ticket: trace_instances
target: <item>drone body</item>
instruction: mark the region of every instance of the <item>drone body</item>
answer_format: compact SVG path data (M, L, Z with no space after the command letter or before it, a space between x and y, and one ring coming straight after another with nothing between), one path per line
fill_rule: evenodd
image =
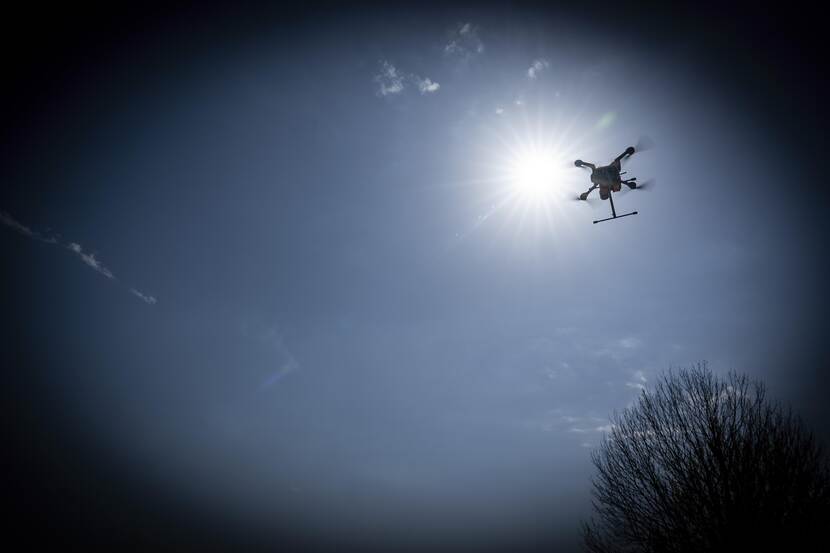
M587 200L589 195L594 189L599 188L599 195L602 200L609 200L611 204L612 217L594 221L596 223L631 215L637 215L636 211L622 215L617 215L611 195L615 192L619 192L624 184L633 190L637 188L636 178L622 179L621 162L635 153L635 147L629 146L625 151L614 159L609 165L597 167L593 164L578 159L573 164L578 167L587 167L591 169L591 178L592 185L587 191L579 195L579 200Z

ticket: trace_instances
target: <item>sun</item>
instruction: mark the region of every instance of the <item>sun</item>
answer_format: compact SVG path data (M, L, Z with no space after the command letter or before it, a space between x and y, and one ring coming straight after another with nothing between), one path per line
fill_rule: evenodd
M550 202L554 198L556 188L561 176L555 153L542 148L528 147L514 154L509 164L508 178L512 189L512 193L522 201L535 204Z
M574 125L568 118L568 114L560 114L553 120L540 112L537 117L516 118L499 120L492 127L482 126L487 131L479 144L480 157L476 156L477 174L468 181L478 187L480 207L471 229L498 224L511 229L516 238L521 235L538 237L559 236L571 223L572 204L566 199L571 198L575 179L585 175L574 170L575 151L579 137L572 137L569 132Z

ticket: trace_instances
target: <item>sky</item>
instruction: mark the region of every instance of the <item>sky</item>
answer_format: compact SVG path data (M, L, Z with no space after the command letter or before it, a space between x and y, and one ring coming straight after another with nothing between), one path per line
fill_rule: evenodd
M118 543L138 549L338 549L577 550L580 522L590 516L591 455L609 429L609 416L627 407L664 371L705 361L718 375L734 370L764 381L772 397L791 405L820 436L829 437L826 401L824 214L828 202L817 161L824 153L822 85L817 82L808 18L662 8L616 11L594 4L581 11L525 5L385 8L368 4L295 8L204 6L159 12L63 13L49 22L33 11L16 13L27 47L6 36L4 59L14 84L3 92L8 124L2 133L3 184L0 199L4 373L5 481L20 521L48 527L76 546ZM607 202L574 201L590 184L575 158L603 165L642 139L654 145L630 158L624 169L653 187L615 195L616 210L639 215L593 225L610 212ZM17 529L31 544L45 538Z

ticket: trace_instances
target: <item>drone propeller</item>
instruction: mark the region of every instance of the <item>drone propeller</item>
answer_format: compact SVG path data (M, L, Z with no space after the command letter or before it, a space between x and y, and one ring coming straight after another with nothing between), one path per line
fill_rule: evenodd
M641 135L636 144L633 148L634 152L630 155L623 158L624 163L625 162L629 161L632 154L647 151L654 148L654 144L653 140L649 137L645 135Z
M596 205L597 201L597 198L590 197L582 199L581 195L578 195L570 197L570 201L577 202L575 203L591 206Z
M654 144L653 140L649 137L645 135L641 135L635 147L635 152L640 152L647 151L654 148Z
M642 182L637 182L635 188L631 189L626 187L621 190L626 193L629 190L640 190L649 191L653 190L656 185L656 179L652 178L653 179L648 179Z
M653 190L656 185L656 179L652 178L644 181L642 183L638 183L635 190L644 190L649 191Z

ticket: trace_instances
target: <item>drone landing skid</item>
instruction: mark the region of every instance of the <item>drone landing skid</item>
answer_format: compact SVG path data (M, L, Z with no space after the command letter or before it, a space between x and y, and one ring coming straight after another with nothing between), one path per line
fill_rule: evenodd
M597 223L611 220L637 214L639 212L635 211L621 215L617 215L615 209L613 201L613 194L611 191L608 198L610 201L612 213L612 216L608 218L593 221L593 224L597 224Z
M617 218L621 218L627 216L633 215L637 215L638 214L637 210L632 212L621 215L615 215L611 217L603 219L593 221L593 224L598 224L596 223L612 220Z

